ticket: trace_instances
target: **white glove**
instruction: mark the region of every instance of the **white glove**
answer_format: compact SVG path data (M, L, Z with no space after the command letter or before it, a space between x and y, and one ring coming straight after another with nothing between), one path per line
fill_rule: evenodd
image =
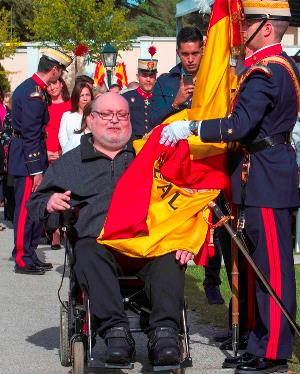
M176 121L165 127L164 128L161 134L160 143L161 144L163 144L167 146L175 146L176 143L180 140L185 139L192 134L189 128L189 125L191 121Z

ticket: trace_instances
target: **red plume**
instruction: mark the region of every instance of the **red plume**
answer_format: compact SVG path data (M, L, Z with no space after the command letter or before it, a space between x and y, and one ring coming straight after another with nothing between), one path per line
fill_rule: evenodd
M156 47L153 45L151 45L148 49L148 51L151 56L151 59L157 51Z
M80 57L86 55L88 51L88 47L84 44L79 44L79 46L78 44L74 50L75 57L76 56Z

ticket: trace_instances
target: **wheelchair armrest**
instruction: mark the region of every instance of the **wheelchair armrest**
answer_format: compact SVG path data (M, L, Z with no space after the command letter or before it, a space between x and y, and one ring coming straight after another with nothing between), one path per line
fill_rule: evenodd
M60 213L60 227L64 227L68 229L72 228L73 225L77 222L79 215L79 208L75 207L72 207Z

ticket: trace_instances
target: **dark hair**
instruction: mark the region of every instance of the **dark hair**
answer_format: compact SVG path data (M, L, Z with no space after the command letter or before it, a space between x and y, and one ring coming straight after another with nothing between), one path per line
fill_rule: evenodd
M57 66L57 68L62 69L62 68L59 64L49 60L46 56L43 55L40 59L39 62L38 67L38 71L41 72L47 73L51 71L51 69L55 66Z
M80 75L75 78L75 84L77 84L81 82L89 83L89 84L93 85L95 80L90 77L86 75Z
M3 102L4 98L4 92L1 86L0 89L0 102Z
M181 43L192 42L197 42L197 40L200 44L201 45L203 41L203 36L198 28L189 26L187 27L183 27L179 32L177 36L177 46L178 50L181 46Z
M120 91L122 89L120 85L116 83L112 84L111 84L109 88L109 90L112 88L116 87L119 88Z
M89 84L85 82L80 82L76 84L75 83L71 96L71 112L77 112L79 108L78 103L79 103L80 95L83 89L83 88L87 88L89 91L91 95L91 100L93 100L94 96L93 97L93 92Z
M63 84L62 85L61 95L64 102L70 100L70 96L69 91L65 82L63 78L61 77L59 77L58 80L59 81ZM47 91L48 105L51 105L52 103L52 99L48 92Z
M91 114L93 105L92 106L92 101L87 104L86 105L83 111L83 114L81 122L81 128L78 130L74 130L75 135L76 134L80 134L84 132L86 130L87 126L86 118Z

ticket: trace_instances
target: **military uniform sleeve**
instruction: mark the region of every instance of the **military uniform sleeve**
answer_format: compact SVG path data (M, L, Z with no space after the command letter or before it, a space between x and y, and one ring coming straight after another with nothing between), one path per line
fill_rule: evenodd
M48 115L46 102L40 98L33 98L29 96L23 99L22 112L22 138L24 155L27 169L30 175L36 174L44 171L41 162L41 155L43 151L43 147L45 147L44 140L42 137L43 130L43 126L46 124Z
M179 111L172 107L172 102L173 104L174 96L170 93L164 91L163 85L159 77L153 89L153 95L150 101L150 114L149 112L150 125L153 127L162 123L164 119Z
M200 137L203 142L222 142L239 141L246 137L254 129L261 123L268 108L272 108L276 103L276 99L279 94L279 88L273 81L263 74L255 73L244 82L241 88L241 91L238 96L234 111L232 113L229 117L202 121L200 129Z

